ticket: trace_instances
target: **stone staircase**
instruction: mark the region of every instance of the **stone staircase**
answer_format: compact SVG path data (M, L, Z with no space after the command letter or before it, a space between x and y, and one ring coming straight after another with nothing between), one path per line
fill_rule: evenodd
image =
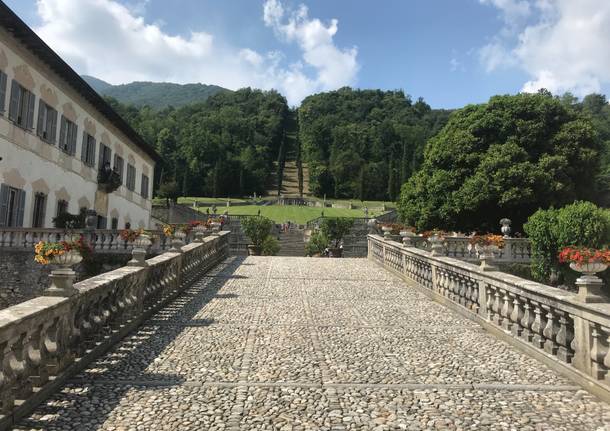
M292 228L286 232L279 232L278 237L280 244L280 250L278 254L280 256L305 256L304 230L295 228Z

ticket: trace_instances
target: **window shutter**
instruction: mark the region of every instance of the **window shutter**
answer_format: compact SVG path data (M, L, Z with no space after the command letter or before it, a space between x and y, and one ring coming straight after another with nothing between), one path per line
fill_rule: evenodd
M7 75L3 72L0 71L0 112L4 112L5 110L6 89L7 83Z
M46 110L46 106L43 102L39 103L39 110L38 115L37 128L36 132L38 136L43 137L44 121L44 116L45 118L44 111Z
M26 127L29 129L33 129L34 125L33 121L34 121L35 98L34 94L28 91L26 91L27 99L27 120Z
M57 118L58 114L56 110L53 109L48 111L47 116L49 117L50 123L50 127L48 127L47 134L47 138L50 143L54 144L56 141L56 134Z
M8 216L8 209L9 191L9 187L5 184L0 184L0 227L5 227L7 222Z
M82 146L81 153L81 160L86 163L87 157L87 133L85 132L83 132Z
M15 216L16 223L16 227L23 227L25 200L26 194L24 190L18 190L17 195L17 204L15 207L16 212Z
M19 114L19 105L20 93L21 89L18 83L13 78L12 82L10 99L9 112L9 119L13 121L17 121L17 118Z
M91 151L91 155L89 160L90 160L93 167L95 167L95 163L96 147L96 141L94 137L92 140Z
M69 135L69 153L73 156L75 156L76 152L77 132L77 128L76 124L73 124L70 129L72 131Z
M104 144L100 144L100 150L98 156L98 169L101 170L103 166L103 162L104 150L105 146Z
M67 138L66 121L65 117L62 114L60 126L59 143L59 148L64 149L68 150L69 148L66 141Z

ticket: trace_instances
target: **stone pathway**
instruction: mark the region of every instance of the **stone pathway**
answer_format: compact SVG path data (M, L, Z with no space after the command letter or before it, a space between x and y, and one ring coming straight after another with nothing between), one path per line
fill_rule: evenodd
M163 310L43 405L16 429L57 430L406 430L437 429L462 430L610 430L610 407L551 370L484 332L479 326L431 301L389 273L364 259L322 259L279 257L231 258L199 281L171 305Z

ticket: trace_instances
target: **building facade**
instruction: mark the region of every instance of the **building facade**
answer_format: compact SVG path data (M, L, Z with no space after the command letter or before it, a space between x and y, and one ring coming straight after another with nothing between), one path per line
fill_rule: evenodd
M150 227L152 185L157 154L98 94L5 5L0 0L0 158L0 227L53 227L53 218L65 212L76 214L85 210L96 210L98 228Z

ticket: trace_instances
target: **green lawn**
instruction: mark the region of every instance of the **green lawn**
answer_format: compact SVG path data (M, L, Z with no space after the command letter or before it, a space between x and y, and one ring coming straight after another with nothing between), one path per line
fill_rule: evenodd
M322 208L298 206L283 206L277 205L259 206L253 205L228 207L217 205L217 214L222 214L228 209L230 215L257 215L259 210L261 215L273 220L277 223L282 223L289 221L299 224L305 224L310 220L320 217L322 214ZM329 217L364 217L364 213L360 208L355 210L334 208L324 208L324 216ZM379 214L369 210L369 217L373 217ZM201 206L200 211L206 212L206 208Z

